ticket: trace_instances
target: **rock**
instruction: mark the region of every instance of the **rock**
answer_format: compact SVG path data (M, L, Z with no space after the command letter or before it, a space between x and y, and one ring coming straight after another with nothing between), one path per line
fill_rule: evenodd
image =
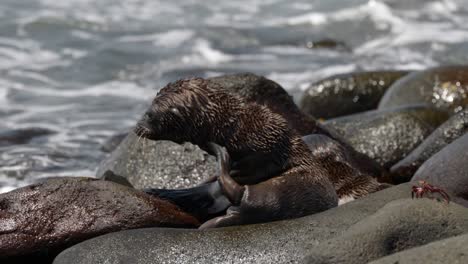
M370 195L366 197L320 213L296 219L253 225L238 226L226 228L212 229L207 231L155 228L127 231L109 234L83 242L62 252L55 260L54 264L91 263L152 263L156 260L160 263L296 263L302 259L306 253L304 249L326 239L341 233L349 227L375 212L388 202L397 199L410 197L411 189L411 184L403 184Z
M217 168L215 158L209 155L196 146L189 143L181 145L168 141L152 141L138 138L134 133L130 133L119 146L107 159L102 162L97 172L97 176L100 177L108 170L116 174L125 177L136 189L151 188L162 188L175 189L191 187L212 176L217 175Z
M352 264L365 263L401 251L442 239L468 232L468 209L457 204L453 203L448 204L425 198L416 200L406 199L397 200L389 203L372 215L362 220L348 229L342 234L329 240L321 242L318 246L310 247L309 252L303 263L341 263Z
M430 243L426 245L407 250L370 262L370 264L386 264L405 263L418 264L441 263L468 263L468 234L453 237Z
M399 106L423 103L430 105L436 108L454 113L460 111L468 105L468 66L445 66L428 69L424 71L411 73L399 80L388 89L381 101L378 108L382 109Z
M33 128L17 129L9 130L0 132L0 147L3 146L13 145L20 144L25 144L38 137L54 134L56 132L48 129L32 127Z
M393 181L399 183L409 181L420 166L433 155L468 131L468 109L464 109L453 116L447 121L440 126L406 157L390 168L393 180Z
M306 135L316 133L324 134L328 135L328 132L319 127L316 120L312 116L305 114L297 107L292 98L280 85L275 82L264 77L249 73L240 73L242 74L225 75L207 79L216 83L226 89L243 97L249 102L254 102L268 106L272 111L281 115L288 121L290 126L298 131L302 135Z
M416 172L412 179L412 181L424 180L437 187L441 188L457 197L468 200L468 134L466 134L459 138L441 150L424 163Z
M386 91L394 82L408 73L407 71L376 71L372 72L358 72L335 75L311 84L304 93L299 107L306 113L318 118L328 119L339 116L347 115L377 108L379 101Z
M105 141L101 147L101 151L110 153L110 152L114 151L123 140L127 137L128 133L129 132L122 132L124 133L119 133L115 135L114 135Z
M351 49L345 42L332 39L324 38L326 39L322 39L313 41L311 40L306 42L306 47L309 49L332 49L340 51L346 51L350 52L352 50Z
M370 111L329 120L324 123L325 127L333 129L341 136L357 151L370 157L377 161L380 165L387 169L397 162L402 159L416 147L438 126L448 118L448 115L442 111L423 106L409 106L382 111L376 110Z
M172 204L141 192L115 183L88 178L77 178L68 177L57 179L52 179L42 183L32 185L9 192L0 195L0 258L29 255L38 252L47 252L51 254L81 241L106 233L127 229L158 226L175 227L195 227L199 225L198 221L193 217L183 212L179 208Z

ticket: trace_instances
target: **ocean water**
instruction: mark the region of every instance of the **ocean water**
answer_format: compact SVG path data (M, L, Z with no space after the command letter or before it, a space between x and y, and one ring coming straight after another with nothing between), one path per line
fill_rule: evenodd
M100 151L100 146L108 137L131 128L145 109L159 88L176 79L193 76L205 77L247 71L266 76L278 82L292 93L298 94L311 82L330 75L360 70L397 69L419 69L444 64L466 64L468 57L468 0L429 1L425 0L289 0L241 0L237 1L153 0L0 0L0 136L20 130L40 129L47 132L28 141L0 144L0 193L25 185L43 177L75 175L92 176L106 154ZM340 43L339 47L311 48L312 44L322 40L334 40Z

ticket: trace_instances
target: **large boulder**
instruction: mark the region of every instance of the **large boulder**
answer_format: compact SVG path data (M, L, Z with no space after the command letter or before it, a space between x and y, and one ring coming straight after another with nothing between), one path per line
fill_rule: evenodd
M409 181L420 166L433 155L452 142L461 136L463 136L468 130L468 109L464 109L453 116L439 127L429 136L415 149L410 154L393 166L392 166L390 171L394 182L404 182Z
M339 263L354 264L366 263L373 260L401 251L426 244L430 242L466 233L468 232L468 209L455 203L445 203L425 198L416 200L406 199L397 200L388 204L372 215L362 220L348 229L344 233L310 248L309 255L305 258L304 263L339 264Z
M445 112L424 106L410 106L385 110L383 111L375 110L347 116L329 120L324 123L325 127L333 129L351 145L355 150L372 158L385 168L388 169L394 164L402 159L423 141L431 132L449 117Z
M465 108L468 104L468 66L444 66L429 69L424 71L411 73L394 83L385 94L379 104L379 109L389 108L391 107L415 104L424 103L439 109L455 113Z
M136 188L167 188L174 189L191 187L216 174L217 170L215 158L210 155L196 146L189 143L180 145L169 141L152 141L144 139L140 139L133 133L129 133L128 135L118 147L107 159L102 162L97 172L97 177L102 177L105 172L109 170L116 174L124 177Z
M317 244L342 232L362 219L373 214L384 205L390 201L402 198L409 198L411 194L411 184L404 184L369 195L369 196L320 213L296 219L260 224L213 229L204 231L194 230L156 228L132 230L109 234L83 242L63 252L55 259L54 264L101 263L155 263L210 263L298 263L307 253L306 249Z
M370 262L370 264L384 264L407 263L415 264L446 263L468 263L468 234L461 235L430 243L426 245L407 250Z
M128 229L159 226L168 227L195 227L199 225L198 221L193 217L183 212L176 206L166 201L155 198L140 191L107 181L98 180L90 178L77 178L67 177L51 179L40 183L17 189L7 193L0 194L0 259L7 261L12 261L11 257L28 255L40 253L54 254L71 245L99 235L111 232Z
M468 134L465 135L457 139L437 153L424 163L417 171L413 177L412 181L424 180L431 184L443 189L457 197L468 200Z
M374 109L377 107L381 98L385 92L395 81L409 73L406 71L372 71L370 72L357 72L335 75L311 84L304 93L300 103L300 108L306 113L318 118L326 119Z

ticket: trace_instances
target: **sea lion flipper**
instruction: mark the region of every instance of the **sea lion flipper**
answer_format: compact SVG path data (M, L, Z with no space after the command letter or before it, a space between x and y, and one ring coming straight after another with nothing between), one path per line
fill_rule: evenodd
M171 189L144 189L143 191L149 194L157 197L161 199L167 200L175 204L185 211L192 214L201 220L209 219L222 213L231 205L230 201L223 195L220 186L216 181L211 183L206 183L195 187L175 190Z
M226 215L216 217L207 221L200 226L199 229L202 230L213 228L224 227L243 224L243 220L240 213L237 209L239 209L236 207L231 207L227 210Z
M218 181L224 194L229 200L233 205L239 205L245 190L245 187L238 184L230 175L230 156L225 148L213 142L209 142L208 145L211 150L216 154L219 166L219 176Z

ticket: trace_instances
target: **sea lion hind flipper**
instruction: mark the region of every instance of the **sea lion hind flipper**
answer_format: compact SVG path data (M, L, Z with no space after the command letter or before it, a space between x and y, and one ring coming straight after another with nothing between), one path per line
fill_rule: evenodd
M238 184L230 175L230 157L226 149L215 143L209 141L208 146L216 155L218 161L219 167L219 176L218 181L224 194L229 200L233 205L239 205L245 190L245 187Z
M223 213L231 204L227 198L223 196L221 188L217 181L200 185L192 188L180 189L176 190L172 189L144 189L143 191L158 198L170 201L178 206L183 210L195 216L200 219L206 220Z

